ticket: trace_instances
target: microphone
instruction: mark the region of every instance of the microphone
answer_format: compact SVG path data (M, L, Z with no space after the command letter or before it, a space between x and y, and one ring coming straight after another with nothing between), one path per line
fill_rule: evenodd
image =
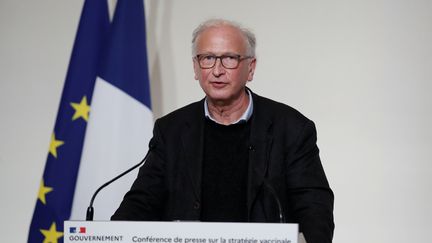
M156 146L156 145L153 139L151 139L149 143L149 149L147 153L143 159L137 164L128 169L112 179L105 183L96 190L92 197L88 209L87 207L86 217L86 221L93 221L94 212L93 203L97 195L101 190L120 178L127 174L138 167L145 163L150 153Z
M261 194L263 190L265 190L270 193L277 205L278 211L279 223L286 223L285 219L282 205L278 196L275 190L271 184L270 185L265 177L263 181L259 190L260 191L259 194ZM250 209L250 211L252 211L257 201L259 196L256 196L254 200Z
M272 185L269 184L265 178L264 183L264 184L268 189L268 190L275 200L277 204L278 208L279 218L279 223L285 223L284 215L282 206L278 196Z

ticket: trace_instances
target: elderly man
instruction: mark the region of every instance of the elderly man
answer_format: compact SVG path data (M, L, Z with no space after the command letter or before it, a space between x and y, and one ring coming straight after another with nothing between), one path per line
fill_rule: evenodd
M154 135L150 144L150 153L147 161L141 168L138 176L131 189L125 196L119 208L112 217L113 220L193 220L227 222L292 222L299 223L300 229L309 243L320 243L331 242L334 228L333 219L333 194L329 186L320 161L314 123L295 110L288 106L257 95L246 87L247 82L252 80L256 66L255 47L255 37L251 32L232 22L224 20L209 20L200 25L193 33L192 45L193 51L193 64L195 75L206 96L203 100L191 104L173 112L157 120L154 127Z

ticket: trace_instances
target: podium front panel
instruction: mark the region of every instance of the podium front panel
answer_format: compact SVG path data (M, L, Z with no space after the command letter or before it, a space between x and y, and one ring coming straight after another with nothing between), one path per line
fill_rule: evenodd
M67 243L87 242L85 243L104 242L108 242L121 243L125 242L142 243L298 243L298 224L260 223L220 223L198 222L159 222L117 221L64 221L64 242Z

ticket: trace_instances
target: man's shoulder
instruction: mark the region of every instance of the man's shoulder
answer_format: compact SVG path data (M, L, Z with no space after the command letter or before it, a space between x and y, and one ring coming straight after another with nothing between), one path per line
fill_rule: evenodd
M254 109L258 114L263 115L270 117L275 117L293 120L300 122L305 122L310 120L296 109L286 104L261 96L257 94L253 93Z
M175 110L157 119L157 122L163 124L176 124L187 121L200 116L204 117L204 110L203 105L204 99L202 99L202 100L194 102L182 107Z

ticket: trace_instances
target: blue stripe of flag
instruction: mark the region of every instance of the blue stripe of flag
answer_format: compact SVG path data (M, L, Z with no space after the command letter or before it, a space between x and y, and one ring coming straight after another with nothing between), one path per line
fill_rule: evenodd
M122 90L151 109L150 91L146 43L146 33L144 11L144 5L142 0L128 0L126 1L118 1L110 34L110 39L106 51L102 57L101 74L100 76L106 81Z

